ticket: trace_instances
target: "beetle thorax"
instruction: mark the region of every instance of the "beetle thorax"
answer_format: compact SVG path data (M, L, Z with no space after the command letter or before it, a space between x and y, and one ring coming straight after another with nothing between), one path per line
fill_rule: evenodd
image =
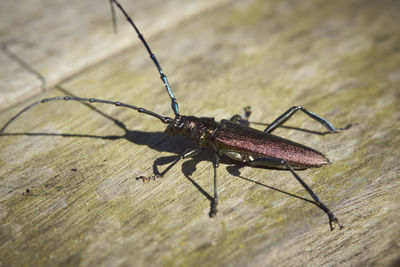
M209 145L212 138L218 126L218 122L215 122L214 118L210 118L204 117L200 118L193 116L184 116L178 115L167 127L165 132L172 135L185 135L188 137L201 147L205 147Z

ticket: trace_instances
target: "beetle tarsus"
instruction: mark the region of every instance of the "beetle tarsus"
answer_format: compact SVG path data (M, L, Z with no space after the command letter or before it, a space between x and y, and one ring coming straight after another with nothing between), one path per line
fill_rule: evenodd
M246 106L244 109L245 114L243 119L247 121L249 121L249 117L250 117L252 113L251 108L250 106Z
M136 180L142 180L143 182L147 182L154 181L163 177L160 175L154 175L149 177L145 176L142 176L136 177Z
M252 113L251 108L250 106L245 106L243 110L244 110L244 116L239 115L237 114L230 118L230 121L232 121L243 125L244 126L248 127L249 125L249 118Z
M335 228L334 224L336 223L339 227L339 231L340 230L344 228L342 224L338 221L337 217L322 203L320 203L316 205L318 206L327 214L329 219L329 223L331 231L333 231Z
M330 214L328 215L329 219L329 224L332 232L335 228L335 227L333 223L335 223L339 226L339 230L343 229L344 228L343 226L333 214Z
M349 130L351 128L354 126L358 125L358 123L351 123L342 128L336 128L335 134L336 133L337 133Z
M210 208L209 217L212 218L216 216L218 211L217 209L218 201L218 200L213 199L210 204Z

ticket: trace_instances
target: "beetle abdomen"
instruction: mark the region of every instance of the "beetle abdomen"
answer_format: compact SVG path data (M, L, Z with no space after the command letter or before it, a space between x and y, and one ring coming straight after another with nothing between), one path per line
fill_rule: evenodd
M227 154L223 152L236 152L245 155L250 158L252 157L256 158L260 157L285 160L290 165L297 167L304 167L304 168L321 166L329 163L329 160L321 153L313 149L286 139L270 134L226 120L222 120L219 127L214 136L214 141L216 148L224 154Z

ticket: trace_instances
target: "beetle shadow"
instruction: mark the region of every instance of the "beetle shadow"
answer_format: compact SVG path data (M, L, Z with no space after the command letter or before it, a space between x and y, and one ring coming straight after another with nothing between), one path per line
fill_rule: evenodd
M186 138L182 136L170 136L163 132L146 132L129 130L123 122L110 116L94 106L88 103L80 102L83 105L112 121L116 126L122 129L125 133L121 135L97 135L83 134L33 133L0 133L0 136L24 135L29 136L58 136L67 137L90 138L95 138L107 140L111 140L126 139L126 140L139 145L145 145L160 152L164 152L177 153L182 152L175 143L180 145ZM29 73L30 73L36 77L41 81L41 88L43 93L47 88L47 82L45 77L28 63L10 50L7 46L17 41L11 40L13 41L3 42L0 44L0 48L6 56L18 64ZM321 135L327 134L331 132L321 132L290 126L279 126L282 128L290 129ZM251 124L267 126L267 123L251 122L239 119L239 123L247 127ZM54 87L68 96L78 97L59 85ZM7 126L7 125L14 120L12 119L4 125ZM163 142L169 137L170 142Z
M115 140L124 139L137 145L143 145L159 152L166 152L176 154L172 156L165 156L157 158L153 163L153 175L160 175L162 172L158 169L162 166L173 163L184 150L197 147L184 136L171 136L163 132L146 132L133 130L129 130L123 122L105 113L93 105L83 102L79 102L93 111L112 121L116 126L122 129L126 133L119 135L101 135L79 134L57 133L31 133L27 132L23 133L0 133L0 137L5 136L57 136L71 138L88 138L101 139L113 141ZM214 198L202 187L195 181L192 177L196 170L199 163L203 161L208 161L212 167L212 150L206 149L199 154L185 161L182 165L182 172L187 180L201 193L211 202ZM311 203L316 204L314 201L304 198L282 190L245 177L241 175L239 169L247 165L238 163L228 158L223 156L220 163L228 165L226 169L231 175L267 188ZM283 128L298 130L315 134L324 135L324 133L288 126L280 126ZM60 86L56 86L56 88L66 95L77 97L75 95ZM269 125L260 123L250 122L250 124ZM271 169L264 167L258 167L256 168Z
M41 93L45 92L47 87L47 83L45 77L35 70L31 65L26 62L16 54L9 49L9 44L19 43L15 40L8 40L10 41L2 42L0 44L0 48L6 56L16 63L22 68L33 75L38 79L40 80L41 84Z
M148 132L133 130L129 130L123 122L109 115L92 105L84 102L79 102L84 106L110 120L118 127L122 129L124 133L120 135L103 135L81 134L59 133L33 132L24 132L0 133L0 137L5 136L57 136L69 138L88 138L108 140L114 141L115 140L124 139L135 144L148 146L150 148L162 152L168 152L178 154L182 149L178 146L188 141L184 136L171 136L163 132ZM54 87L66 95L76 97L78 97L60 86ZM167 138L171 142L165 142Z
M267 188L289 196L292 197L311 203L318 206L318 204L314 201L294 194L280 189L260 182L246 177L242 176L240 172L240 168L247 166L245 165L239 165L235 164L237 165L231 165L226 167L226 170L232 175L239 178L244 180ZM271 170L276 168L262 167L258 167L257 168L267 169ZM278 169L281 171L288 171L286 170ZM254 168L253 165L252 168Z
M123 122L105 113L89 103L79 102L93 111L112 121L116 126L122 129L125 133L121 135L101 135L57 133L17 133L0 133L0 137L5 136L54 136L78 138L91 138L109 140L115 140L124 139L138 145L143 145L160 152L174 153L177 156L169 156L157 158L153 163L153 172L155 175L160 174L159 167L174 162L181 153L186 149L196 147L193 143L189 142L185 136L171 136L163 132L148 132L129 130ZM214 198L191 177L197 169L196 167L200 162L205 161L212 163L212 152L208 149L186 161L182 165L182 174L211 202ZM234 176L256 184L288 195L315 204L315 202L276 188L267 185L242 176L241 175L239 169L247 165L239 164L223 156L220 163L229 165L226 168L229 173ZM19 64L23 68L38 78L42 84L42 93L46 90L47 86L45 77L38 72L26 62L8 49L8 43L1 43L1 48L8 57ZM321 135L324 135L331 132L321 132L290 126L279 126L283 128L295 130ZM270 124L257 122L250 122L243 120L238 120L241 124L248 127L250 124L267 126ZM78 97L59 85L54 87L66 95ZM13 119L5 124L7 126L9 122L13 122ZM181 145L186 142L186 146Z
M202 152L195 156L186 160L182 165L182 172L187 180L201 193L210 201L213 201L213 196L197 183L194 178L192 178L196 171L199 163L205 161L209 163L212 170L213 161L211 160L214 152L209 149L204 149ZM244 164L240 164L224 156L222 156L220 160L221 165L226 165L227 172L233 176L241 179L269 189L307 202L318 206L318 204L314 201L297 195L280 189L263 183L246 177L242 176L240 172L240 169L249 165ZM153 170L155 174L160 174L158 167L164 165L171 164L178 158L175 156L169 156L165 157L161 157L155 160L153 166ZM263 167L252 167L253 168L258 168L270 170L275 168ZM213 181L213 175L210 170L210 181ZM213 193L213 184L211 184L209 190ZM285 171L280 169L278 170Z

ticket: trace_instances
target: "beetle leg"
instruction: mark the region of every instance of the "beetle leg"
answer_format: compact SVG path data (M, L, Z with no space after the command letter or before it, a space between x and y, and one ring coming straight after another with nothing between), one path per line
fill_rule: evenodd
M237 114L232 117L231 117L230 121L236 122L248 127L249 125L249 118L252 112L250 106L246 106L244 109L244 115L243 117Z
M215 217L217 213L218 198L217 187L217 169L219 165L220 159L220 158L216 152L215 155L215 159L213 163L214 175L214 197L211 202L210 207L209 217Z
M149 181L158 179L164 177L164 176L176 163L182 159L189 157L192 157L200 153L201 149L199 148L191 148L186 150L178 156L176 160L171 163L164 171L159 174L154 175L149 177L143 176L136 177L136 180L143 180L143 182L149 182Z
M314 204L321 209L327 214L329 218L329 222L331 230L335 229L332 224L333 222L338 224L339 228L340 229L344 228L343 227L334 214L329 209L326 205L322 203L318 197L312 190L300 177L294 170L294 168L288 164L285 160L270 158L258 158L253 161L249 162L249 166L260 166L276 168L283 168L287 169L294 175L297 180L306 190L310 194L314 201L308 201Z
M246 106L244 109L245 114L243 119L248 122L249 120L249 118L252 113L251 108L250 106Z
M238 114L236 114L229 119L229 120L233 122L239 123L242 119L242 117Z
M334 228L332 224L333 222L338 224L340 230L344 227L343 226L338 220L335 215L331 212L329 208L324 205L319 199L318 197L312 190L300 177L286 161L282 160L281 159L281 164L286 166L295 177L300 184L302 185L315 201L315 205L316 205L320 208L327 214L329 219L329 223L331 230L331 232Z
M352 126L351 124L350 124L343 128L336 128L327 120L314 113L311 112L300 106L293 106L288 110L281 115L268 126L263 132L270 133L283 124L289 119L299 110L303 111L306 115L322 124L325 128L327 128L330 133L333 133L341 131L346 130Z

